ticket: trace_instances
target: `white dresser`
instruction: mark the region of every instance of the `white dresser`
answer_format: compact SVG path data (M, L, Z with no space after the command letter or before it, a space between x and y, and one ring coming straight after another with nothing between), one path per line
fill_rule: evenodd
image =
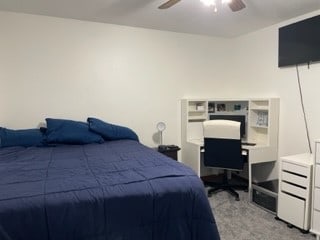
M312 182L312 173L313 159L312 154L306 153L296 155L281 157L280 160L278 203L277 217L292 225L293 225L307 232L310 228L310 214Z
M317 141L316 139L315 152L315 163L314 167L313 196L312 212L311 213L312 216L311 231L317 235L317 240L320 240L320 139L318 139Z

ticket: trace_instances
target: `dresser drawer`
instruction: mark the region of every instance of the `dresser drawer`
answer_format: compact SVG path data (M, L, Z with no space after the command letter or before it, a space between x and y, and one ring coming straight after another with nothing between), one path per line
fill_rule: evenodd
M316 162L320 164L320 143L317 143L316 146Z
M283 191L294 195L305 199L307 196L307 190L303 188L292 185L285 182L281 182L281 190Z
M303 228L304 224L305 203L305 201L298 198L296 198L287 194L280 192L278 200L278 213L277 213L279 218L284 220L298 227Z
M296 164L285 162L287 161L282 161L282 170L289 171L287 172L292 172L303 176L307 176L309 175L309 171L307 167L301 166Z
M320 187L320 166L318 163L316 166L315 181L314 185L317 187Z
M319 211L320 211L320 188L315 188L314 191L315 189L314 194L314 208Z
M319 232L320 232L320 212L318 211L313 211L313 215L312 226L312 230Z
M282 181L287 181L285 182L293 183L300 186L305 187L307 188L309 183L309 179L306 177L301 176L293 174L288 172L282 171Z

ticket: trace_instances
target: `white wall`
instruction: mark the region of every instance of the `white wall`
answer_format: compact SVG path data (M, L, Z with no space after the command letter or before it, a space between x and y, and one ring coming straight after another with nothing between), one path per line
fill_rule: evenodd
M179 100L184 97L280 97L281 101L280 119L279 152L280 156L308 151L305 131L299 96L295 68L278 69L277 64L278 38L278 27L320 13L318 11L241 37L229 40L192 35L81 21L4 12L0 12L0 126L12 128L24 128L35 127L47 117L58 117L85 120L87 116L96 116L111 122L129 126L137 132L143 143L151 146L156 144L153 139L153 135L156 131L155 125L159 121L167 122L167 129L164 134L165 143L180 143L180 111ZM320 88L320 64L313 64L308 71L306 66L301 67L301 78L311 139L320 138L320 113L318 106L320 96L317 92Z
M110 122L130 127L137 132L143 143L152 146L157 144L152 137L156 131L156 122L165 121L168 129L164 132L164 144L180 144L180 98L187 96L220 95L229 88L223 84L229 78L226 63L231 56L227 50L230 41L207 37L89 22L5 12L0 12L0 27L1 31L0 46L0 126L11 128L26 128L35 127L47 117L65 118L85 121L88 116L95 116Z
M296 18L238 38L234 39L234 46L236 46L234 62L235 69L233 78L233 84L241 89L240 93L245 96L249 95L253 97L270 96L276 96L280 97L280 121L279 144L279 156L295 154L309 151L299 94L296 71L295 67L278 68L278 28L297 21L320 14L320 10L312 13ZM314 148L313 140L320 137L320 113L318 104L320 101L320 96L319 92L320 88L320 62L310 65L310 69L305 65L299 67L302 89L309 128L312 148Z

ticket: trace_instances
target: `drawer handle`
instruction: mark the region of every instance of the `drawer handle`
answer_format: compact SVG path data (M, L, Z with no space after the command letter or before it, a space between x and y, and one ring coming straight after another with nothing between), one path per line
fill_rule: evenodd
M307 176L294 172L289 171L287 170L283 170L283 172L287 172L287 173L295 175L300 177L307 178Z
M304 200L305 202L305 198L300 197L286 191L280 191L282 192L293 197L300 199L300 200Z
M307 187L301 186L297 184L290 182L289 182L285 180L281 181L284 182L290 185L292 185L296 187L298 187L302 189L307 189Z

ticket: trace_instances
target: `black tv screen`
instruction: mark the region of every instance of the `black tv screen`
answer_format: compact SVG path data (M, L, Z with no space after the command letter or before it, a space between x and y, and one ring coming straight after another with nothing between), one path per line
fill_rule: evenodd
M278 66L281 67L300 64L320 61L320 15L310 18L306 19L302 21L279 28L279 38L278 61Z

